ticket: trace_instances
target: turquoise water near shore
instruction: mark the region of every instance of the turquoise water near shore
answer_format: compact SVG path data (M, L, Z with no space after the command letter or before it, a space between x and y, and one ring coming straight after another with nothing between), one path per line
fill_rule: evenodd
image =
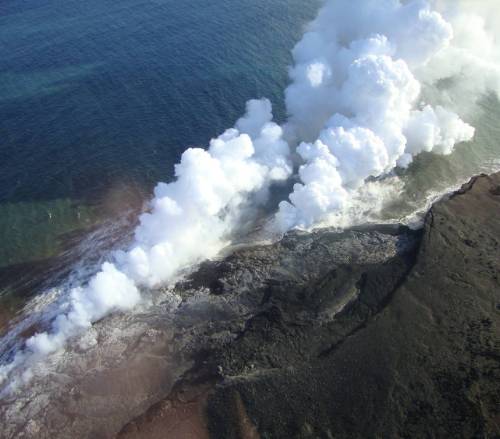
M384 216L389 219L403 218L413 211L417 211L429 206L429 202L446 193L459 187L474 175L481 173L492 173L500 170L500 102L494 94L489 94L480 98L472 114L465 115L465 120L476 128L474 139L470 142L457 145L453 153L446 156L424 153L417 157L414 162L406 172L400 173L403 189L401 195L385 208Z
M187 146L205 146L209 139L231 126L242 115L247 99L266 96L272 100L278 122L286 119L283 92L288 82L287 69L291 62L290 51L321 4L320 0L194 0L183 2L171 0L90 0L83 2L75 0L5 0L0 6L0 293L12 292L9 283L14 276L17 285L32 285L32 265L58 257L79 233L83 235L106 220L139 208L148 197L155 182L172 178L173 166ZM459 145L451 156L421 155L401 178L404 185L401 196L393 201L380 218L398 219L423 206L430 195L442 192L479 172L488 172L500 168L500 105L494 96L482 98L474 115L466 119L478 129L473 143Z
M287 66L291 63L290 50L303 33L303 27L316 13L320 0L192 0L188 2L169 0L127 0L119 2L107 0L69 1L43 0L5 0L0 6L0 222L0 269L52 257L63 249L65 236L99 223L104 218L137 206L148 197L154 182L169 179L183 150L190 145L206 145L209 139L232 125L243 112L246 99L265 96L274 102L278 119L284 120L283 91L287 82Z

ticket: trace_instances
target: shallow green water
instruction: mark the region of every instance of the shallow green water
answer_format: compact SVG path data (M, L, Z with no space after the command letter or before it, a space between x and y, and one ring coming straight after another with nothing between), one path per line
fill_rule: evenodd
M131 209L138 209L150 195L152 186L158 181L171 179L174 164L187 146L207 144L208 140L232 125L243 112L247 99L265 96L273 101L278 122L286 119L282 94L288 82L287 67L291 62L290 50L303 33L303 27L316 13L320 0L193 0L185 3L172 0L90 0L83 2L75 0L7 0L0 5L0 229L0 295L2 286L2 270L56 257L67 246L67 237L86 230L110 217L120 217ZM383 212L382 219L402 218L422 206L429 197L455 186L476 173L500 169L500 105L495 97L484 98L469 121L477 128L474 142L458 146L453 154L445 157L423 153L401 177L404 184L402 195Z
M291 49L303 32L303 27L315 14L320 0L196 0L185 2L170 0L127 0L119 2L109 0L69 1L41 0L5 0L0 6L0 208L0 269L57 255L67 234L90 226L109 216L138 205L149 196L153 183L171 178L174 164L188 145L206 145L209 139L231 126L243 112L246 99L265 96L273 100L279 119L284 120L283 98Z

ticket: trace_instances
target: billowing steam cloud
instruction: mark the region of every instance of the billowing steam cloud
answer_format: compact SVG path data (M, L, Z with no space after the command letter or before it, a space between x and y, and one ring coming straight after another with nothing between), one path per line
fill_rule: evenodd
M295 65L291 73L294 83L286 90L287 105L291 115L289 129L296 138L305 140L296 150L305 163L298 169L302 182L295 185L290 201L281 203L278 218L282 231L294 226L309 227L331 215L342 211L353 197L356 190L370 177L377 177L387 173L397 166L408 167L413 157L424 150L449 155L456 143L471 140L475 130L460 119L458 115L439 106L420 105L421 85L412 72L420 69L425 72L435 57L449 49L453 38L453 28L440 14L432 10L426 1L414 1L403 4L396 0L378 0L359 2L338 0L327 3L302 40L294 49Z
M33 363L62 348L68 339L90 327L92 323L114 311L126 311L135 307L141 299L140 287L153 287L173 279L179 271L200 260L213 256L220 250L238 218L240 207L250 195L266 191L273 182L287 179L292 171L288 144L282 139L282 128L272 122L271 103L267 100L248 101L246 115L238 121L235 128L228 130L219 137L212 140L208 149L190 148L183 153L181 161L175 168L176 180L169 184L161 183L157 185L150 211L140 216L140 223L135 232L135 243L129 251L117 253L115 263L104 263L100 272L93 277L88 285L71 290L68 301L61 308L61 313L53 322L50 331L36 334L27 340L25 351L17 354L13 362L0 368L0 382L4 381L17 365L27 362ZM10 382L11 389L32 377L29 368L22 376Z
M489 88L498 88L499 71L493 39L488 22L472 12L477 11L467 2L376 0L333 0L327 2L293 52L295 63L290 72L292 83L286 91L286 102L290 118L284 129L272 122L271 104L266 100L249 101L247 113L236 125L211 142L208 149L187 149L175 170L176 180L168 184L160 183L156 188L150 211L142 215L131 248L116 255L86 286L73 289L49 331L37 334L27 340L25 350L18 353L11 363L0 368L0 382L10 377L10 388L31 378L30 365L64 346L68 339L82 332L96 321L112 312L131 310L141 301L141 289L172 281L179 272L197 261L214 256L223 246L237 225L243 206L251 200L260 200L274 182L287 180L293 174L289 144L296 146L299 179L288 199L281 203L274 223L282 232L294 227L309 227L345 211L355 197L369 186L369 180L387 174L396 167L407 167L415 156L423 151L450 154L456 143L471 140L475 131L454 112L459 105L449 97L463 86L475 97ZM422 101L422 87L444 97L440 105L431 106ZM11 371L21 364L26 366L22 375L12 378ZM475 85L459 85L472 76Z
M447 47L435 55L430 64L416 70L417 78L428 86L439 86L434 92L447 106L466 114L474 112L476 100L488 92L495 92L498 96L500 92L500 52L498 43L500 39L500 11L498 2L494 0L435 0L434 6L446 19L453 27L453 39Z

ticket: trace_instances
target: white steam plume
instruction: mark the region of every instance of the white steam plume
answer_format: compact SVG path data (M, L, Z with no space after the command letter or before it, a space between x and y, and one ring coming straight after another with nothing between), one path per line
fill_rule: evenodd
M381 196L373 179L388 173L397 166L406 167L419 152L451 153L456 143L471 140L475 130L454 113L464 105L454 94L474 100L489 89L498 90L499 66L494 23L485 13L493 11L489 2L400 0L329 0L293 51L295 63L290 72L292 82L286 91L286 102L290 118L284 129L291 143L297 145L300 183L296 184L288 200L280 204L275 223L282 232L294 227L308 228L345 212L362 197L375 201ZM180 271L192 264L216 254L236 227L243 205L248 199L259 200L273 182L287 180L292 172L288 142L283 141L283 129L272 122L271 105L267 100L249 101L246 115L231 129L212 141L208 149L187 149L175 170L177 180L168 184L160 183L156 188L150 211L141 216L134 243L128 251L118 253L86 286L72 289L49 331L37 334L27 340L25 349L17 354L12 362L0 368L0 383L9 379L9 389L30 379L32 366L51 353L62 348L70 338L84 331L94 322L114 311L129 311L141 301L141 288L154 287L173 280ZM439 106L426 105L421 97L423 88L436 94ZM21 372L12 373L21 364Z
M25 350L18 353L11 363L0 368L0 382L6 380L13 369L20 365L28 366L22 375L11 380L8 388L15 389L17 385L30 379L32 374L29 367L49 354L62 348L69 338L85 331L94 322L115 311L126 311L135 307L141 299L140 286L154 287L173 279L179 271L198 261L215 255L225 245L225 240L238 220L239 208L251 194L266 190L272 182L287 179L291 173L288 144L282 138L282 128L272 122L271 103L267 100L248 101L246 115L238 121L235 128L228 130L219 137L211 141L208 149L190 148L183 153L180 163L175 168L176 180L169 184L161 183L157 185L150 212L143 214L135 233L135 243L129 251L117 253L115 263L104 263L100 272L93 277L87 286L75 288L69 293L69 299L61 308L61 313L53 322L49 331L38 333L27 340Z
M433 5L446 19L452 25L454 37L450 45L436 55L430 65L417 69L415 73L419 79L427 86L433 88L438 86L434 93L447 107L458 110L463 114L469 114L476 110L475 104L478 98L489 92L500 93L500 8L497 0L434 0Z
M347 211L367 179L387 174L397 166L406 168L416 155L424 151L449 155L457 143L472 140L474 129L453 112L440 105L434 107L423 104L421 81L438 91L440 81L447 79L461 83L460 74L464 69L479 76L479 70L485 69L476 86L474 97L492 87L499 76L495 58L487 60L494 51L492 38L482 21L476 16L467 24L461 7L440 7L442 15L427 1L371 0L356 1L336 0L327 2L303 38L293 50L295 64L291 71L292 83L286 91L286 101L290 116L287 130L288 136L301 144L296 149L302 161L299 171L301 182L296 184L288 200L281 203L276 223L281 230L297 227L307 228ZM465 39L466 24L475 41L469 44ZM485 58L476 54L481 50L477 43L485 44ZM446 20L446 12L450 14L452 24ZM452 22L458 27L457 35Z

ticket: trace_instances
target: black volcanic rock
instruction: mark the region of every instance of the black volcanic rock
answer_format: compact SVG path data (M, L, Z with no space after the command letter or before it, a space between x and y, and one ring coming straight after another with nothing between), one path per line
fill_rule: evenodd
M222 426L230 426L232 422L243 423L243 438L258 432L246 416L243 402L237 398L235 404L226 403L220 391L238 381L281 374L294 367L298 368L327 354L381 311L398 284L405 276L413 264L421 233L400 226L372 226L340 232L326 229L311 233L291 232L276 244L243 246L233 250L229 256L219 261L205 262L188 280L176 286L176 292L184 298L173 315L175 335L170 346L176 357L175 364L194 364L177 383L166 398L123 427L118 437L123 439L140 438L201 437L197 426L207 423L198 416L214 391L214 383L219 385L211 402L212 423L220 416ZM212 437L239 437L235 429L220 431L215 425ZM183 389L196 396L186 404L179 400L178 394ZM234 419L226 413L234 409L236 414ZM179 420L179 411L190 415ZM219 400L220 415L216 408ZM207 392L207 383L212 390ZM171 419L177 419L174 426Z
M309 252L303 255L305 264L315 267L312 279L290 277L282 282L271 283L264 297L268 306L247 321L244 329L233 342L212 354L225 375L208 402L209 427L213 438L249 437L248 422L261 438L498 438L500 434L500 251L500 174L477 177L448 199L438 202L428 214L419 250L413 262L412 252L402 252L384 262L374 261L370 264L356 260L332 263Z
M124 427L119 438L189 437L236 438L500 438L500 174L476 177L456 193L434 205L426 218L424 229L416 232L399 226L377 226L353 229L340 233L326 229L310 233L291 232L275 244L240 247L223 260L206 262L175 290L184 298L174 315L175 351L184 364L194 364L164 401ZM180 410L189 413L197 413L178 424L174 434L168 419L176 419ZM204 396L191 399L185 409L176 396L185 389L187 393Z

